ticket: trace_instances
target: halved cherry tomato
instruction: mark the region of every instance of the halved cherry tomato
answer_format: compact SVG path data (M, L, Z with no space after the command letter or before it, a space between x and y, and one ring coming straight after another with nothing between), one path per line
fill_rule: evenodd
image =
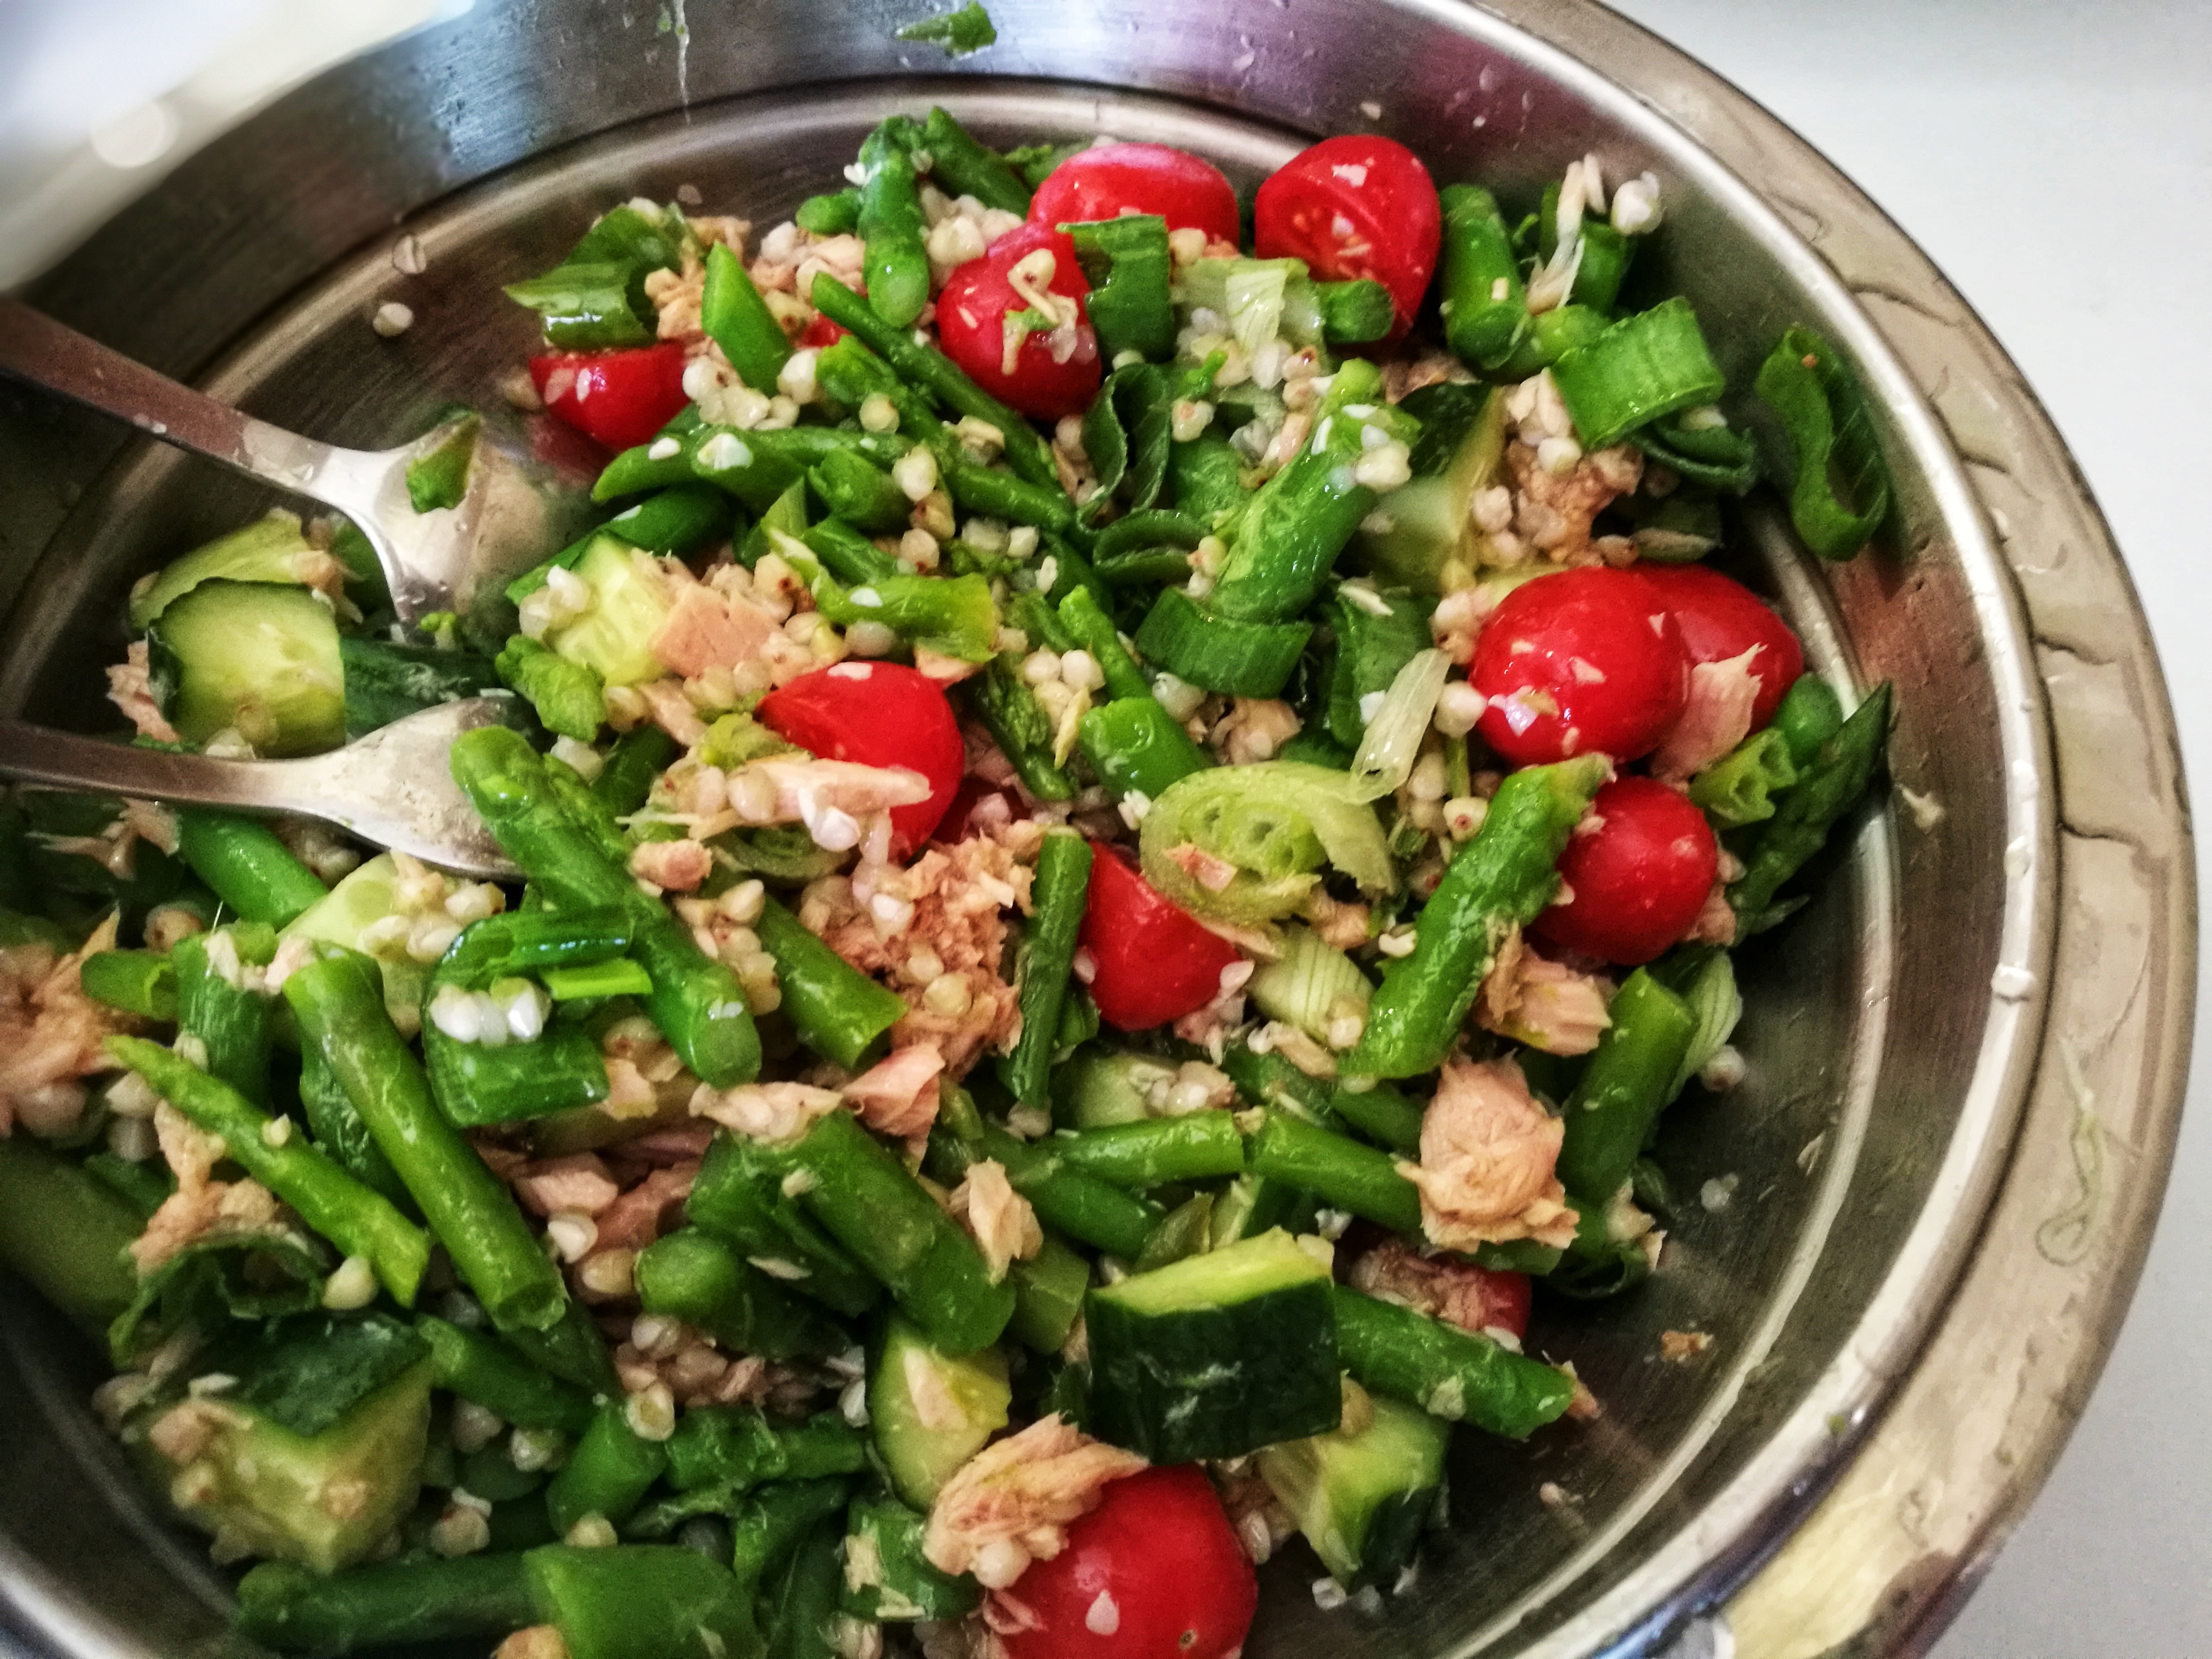
M1242 1648L1257 1608L1257 1580L1210 1481L1197 1466L1153 1468L1107 1485L1100 1507L1071 1524L1060 1555L1032 1563L1008 1593L1034 1616L1034 1626L1001 1637L1008 1659L1229 1659Z
M1057 166L1034 195L1028 216L1030 223L1046 225L1109 219L1128 213L1161 216L1170 231L1188 228L1201 229L1212 240L1238 241L1239 216L1235 190L1217 167L1188 152L1152 143L1121 143L1080 150Z
M955 269L937 301L936 317L941 349L985 390L1025 415L1049 421L1088 409L1103 375L1096 335L1087 321L1087 286L1071 238L1048 226L1028 224L1001 235L981 257ZM1076 301L1076 321L1066 335L1048 328L1018 335L1009 372L1006 319L1013 313L1036 313L1031 301L1012 285L1016 267L1040 252L1050 255L1050 276L1041 285L1046 292ZM1024 286L1038 287L1025 273Z
M1689 662L1676 625L1661 593L1636 571L1589 566L1543 576L1513 590L1486 623L1477 640L1468 679L1491 702L1477 722L1482 737L1499 755L1516 765L1551 763L1577 754L1601 751L1618 761L1633 760L1653 749L1681 713L1686 697Z
M1572 836L1557 866L1569 897L1540 913L1534 930L1554 944L1627 967L1651 961L1686 934L1709 898L1717 870L1718 847L1704 814L1677 792L1651 779L1627 776L1601 787L1591 804L1596 827L1589 821Z
M1749 669L1760 684L1753 710L1752 730L1761 730L1771 721L1784 694L1803 672L1803 653L1796 635L1774 611L1741 584L1719 572L1695 563L1638 566L1639 573L1658 590L1674 616L1692 665L1729 660L1756 647Z
M1114 848L1094 842L1095 854L1079 942L1096 969L1087 984L1103 1020L1124 1031L1135 1031L1167 1023L1203 1007L1219 994L1221 973L1238 959L1236 950L1152 887Z
M620 450L648 442L689 401L682 385L686 355L682 343L673 341L647 347L589 352L560 352L533 356L528 362L533 385L550 414L611 449Z
M1374 279L1389 289L1395 305L1399 333L1409 326L1421 302L1439 255L1441 215L1437 191L1425 166L1406 146L1378 135L1341 135L1317 143L1285 163L1259 186L1254 211L1255 251L1259 258L1295 257L1304 261L1316 280Z
M845 336L848 331L825 315L817 313L796 342L798 348L819 349L829 347Z
M941 687L909 666L885 662L848 661L802 676L763 698L756 711L758 720L780 735L819 757L878 767L899 767L919 772L931 783L926 801L890 809L895 856L901 856L927 841L954 798L964 769L964 751L957 719Z

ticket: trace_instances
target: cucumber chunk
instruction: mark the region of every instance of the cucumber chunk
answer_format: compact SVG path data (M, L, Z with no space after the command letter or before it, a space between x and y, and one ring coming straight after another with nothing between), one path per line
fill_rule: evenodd
M1486 561L1486 539L1469 514L1474 492L1497 483L1504 453L1505 416L1504 390L1444 384L1409 394L1403 406L1423 422L1422 441L1413 454L1413 480L1391 493L1382 508L1362 526L1359 538L1370 569L1390 582L1434 594L1446 590L1446 566L1457 562L1470 572Z
M891 1498L856 1499L848 1514L844 1554L843 1611L855 1618L880 1621L944 1620L964 1617L981 1604L981 1588L969 1575L949 1576L932 1565L922 1552L926 1516Z
M170 604L210 578L247 582L301 585L331 556L307 543L297 516L281 511L186 553L135 587L128 604L128 623L133 633L143 633Z
M282 938L302 937L366 951L362 940L371 926L399 912L398 866L390 854L382 854L363 864L343 878L327 895L284 927ZM400 953L387 959L379 957L386 1007L403 1030L413 1029L432 967Z
M427 1447L433 1365L426 1357L315 1432L301 1433L279 1422L280 1407L219 1395L162 1403L126 1427L125 1438L179 1510L236 1553L293 1561L326 1574L361 1560L384 1540L416 1502Z
M641 551L617 535L602 533L592 541L574 567L574 573L590 590L589 605L580 615L547 629L543 642L565 658L595 670L607 686L629 685L659 677L665 670L650 648L653 638L670 615L672 606L653 556Z
M1340 1372L1328 1260L1279 1229L1091 1291L1085 1303L1091 1370L1091 1431L1161 1464L1237 1456L1273 1443L1326 1432L1338 1426L1341 1413Z
M951 1474L1007 1425L1011 1396L1005 1357L995 1348L955 1358L930 1346L917 1328L900 1315L890 1316L870 1373L867 1394L872 1429L877 1449L895 1490L908 1504L927 1511Z
M1348 1378L1344 1383L1344 1426L1329 1433L1267 1447L1256 1455L1258 1471L1338 1583L1348 1590L1389 1581L1412 1562L1422 1530L1436 1510L1443 1486L1450 1425L1399 1401L1370 1395Z
M199 744L232 727L262 757L282 757L316 752L339 745L345 738L344 677L335 615L311 589L288 585L210 577L168 604L149 629L149 688L166 716L186 744Z
M1150 1101L1154 1091L1173 1084L1176 1069L1176 1063L1143 1054L1085 1048L1057 1069L1052 1087L1055 1122L1061 1127L1085 1129L1141 1121L1154 1115Z

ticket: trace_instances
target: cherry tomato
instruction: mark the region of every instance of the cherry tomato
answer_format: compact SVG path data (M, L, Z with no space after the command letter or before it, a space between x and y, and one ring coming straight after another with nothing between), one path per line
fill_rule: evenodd
M1803 654L1798 638L1778 614L1746 587L1722 573L1695 564L1639 566L1639 572L1657 588L1674 615L1691 662L1699 664L1729 660L1757 646L1750 670L1760 684L1753 709L1752 730L1761 730L1771 721L1784 694L1803 672Z
M1068 1527L1066 1546L1057 1557L1033 1563L1007 1594L1033 1613L1036 1626L1001 1638L1009 1659L1229 1659L1241 1650L1257 1608L1256 1579L1209 1480L1194 1464L1151 1468L1107 1485L1101 1506Z
M1136 1031L1171 1021L1205 1006L1219 994L1221 973L1238 959L1236 950L1152 887L1115 849L1094 842L1095 854L1079 943L1097 969L1088 985L1103 1020L1124 1031Z
M1237 242L1240 218L1234 188L1216 167L1190 153L1153 143L1121 143L1083 149L1057 166L1034 195L1028 216L1031 224L1048 225L1109 219L1128 212L1161 216L1170 231L1193 227L1204 231L1211 240Z
M797 348L818 349L827 348L846 335L848 331L824 314L817 313L796 342Z
M1477 639L1468 679L1490 701L1477 725L1493 750L1516 765L1551 763L1577 754L1601 751L1623 763L1650 752L1679 717L1686 700L1689 661L1676 624L1659 592L1636 571L1589 566L1544 576L1516 588L1498 606Z
M984 389L1025 415L1047 421L1087 410L1104 374L1095 332L1087 322L1088 288L1070 237L1048 226L1029 224L1008 232L990 246L984 255L956 269L938 299L936 316L940 345L947 356ZM1012 313L1034 311L1030 301L1016 292L1010 278L1018 264L1041 251L1050 253L1053 264L1046 290L1077 301L1077 321L1065 359L1055 357L1050 330L1037 330L1021 337L1011 374L1006 371L1006 319Z
M647 347L589 352L560 352L533 356L528 363L533 384L550 412L568 425L611 449L621 450L648 442L689 401L682 385L686 355L682 343L673 341Z
M895 855L901 855L926 842L950 806L965 769L964 750L957 720L942 688L911 667L887 662L848 661L802 676L763 698L755 712L761 721L780 735L820 757L881 767L900 767L919 772L931 783L926 801L890 809Z
M1406 147L1379 135L1343 135L1322 141L1292 158L1260 185L1254 208L1255 251L1259 258L1295 257L1303 259L1317 280L1374 279L1389 289L1395 305L1399 333L1409 326L1420 304L1438 258L1442 220L1437 191L1425 165Z
M1681 794L1651 779L1627 776L1601 787L1592 803L1596 828L1588 819L1571 840L1557 866L1571 899L1546 908L1534 923L1535 931L1554 944L1628 967L1654 959L1687 933L1711 894L1718 864L1717 844L1705 816Z

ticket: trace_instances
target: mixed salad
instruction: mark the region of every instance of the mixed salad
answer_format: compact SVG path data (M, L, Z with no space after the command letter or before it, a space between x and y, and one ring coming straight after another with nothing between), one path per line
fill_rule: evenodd
M1765 928L1880 764L1887 688L1845 707L1774 611L1717 568L1740 495L1772 478L1813 550L1848 558L1880 526L1888 494L1856 385L1821 340L1792 330L1732 409L1690 305L1639 288L1636 249L1662 222L1659 183L1579 161L1521 218L1374 134L1327 138L1275 171L1249 204L1201 157L1141 142L988 149L944 110L884 122L836 188L769 229L640 199L606 210L556 269L509 288L546 335L509 397L603 448L604 525L514 583L502 616L442 617L399 641L357 532L280 514L183 556L135 588L112 696L144 742L264 757L322 750L435 702L501 690L518 713L453 744L452 771L526 881L473 883L307 825L24 792L0 828L0 1256L113 1354L96 1409L164 1498L238 1564L242 1629L270 1647L323 1654L458 1637L513 1659L986 1654L1228 1659L1247 1639L1260 1564L1303 1534L1324 1607L1410 1589L1456 1431L1522 1437L1602 1407L1528 1322L1542 1297L1613 1296L1665 1269L1666 1182L1646 1154L1668 1103L1740 1077L1732 945ZM478 434L463 421L410 478L417 511L451 510Z

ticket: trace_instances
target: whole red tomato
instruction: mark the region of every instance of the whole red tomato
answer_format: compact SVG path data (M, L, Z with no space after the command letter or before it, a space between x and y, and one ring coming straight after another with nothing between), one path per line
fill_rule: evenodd
M1654 749L1681 713L1687 696L1688 659L1663 597L1639 573L1589 566L1544 576L1515 589L1498 606L1478 635L1468 679L1489 701L1477 726L1492 749L1516 765L1543 763L1596 750L1625 763Z
M1060 1555L1032 1564L1008 1593L1034 1616L1035 1627L1002 1637L1008 1659L1231 1659L1243 1647L1257 1607L1256 1579L1209 1480L1196 1466L1151 1468L1108 1485L1099 1508L1072 1524Z
M1572 836L1558 865L1567 897L1542 911L1534 925L1536 932L1555 944L1626 967L1654 960L1687 933L1710 896L1717 871L1718 847L1704 814L1678 793L1650 779L1628 776L1602 787L1591 803L1595 827L1586 824Z
M1692 664L1726 661L1757 647L1749 669L1760 684L1752 714L1752 730L1760 730L1769 724L1786 692L1803 672L1803 653L1798 638L1780 617L1741 583L1698 563L1675 565L1643 564L1637 568L1659 592L1674 617Z
M679 341L645 347L589 352L558 352L533 356L528 362L533 385L548 410L562 422L611 449L620 450L647 443L690 401L682 386L686 352Z
M905 768L920 773L931 783L931 795L923 802L890 809L896 857L927 842L956 795L964 769L964 750L957 720L942 688L911 667L889 662L848 661L803 675L762 699L756 712L758 719L779 735L819 757L872 766Z
M1393 295L1400 334L1409 326L1422 301L1438 257L1442 216L1434 184L1425 165L1406 146L1378 135L1344 135L1323 140L1292 158L1260 185L1254 208L1255 252L1261 258L1291 257L1304 260L1317 280L1370 278L1382 283Z
M1057 166L1034 195L1028 216L1032 224L1048 225L1110 219L1128 212L1164 217L1170 231L1192 227L1205 231L1209 240L1234 243L1238 240L1238 207L1233 187L1218 169L1191 153L1155 143L1121 143L1080 150Z
M1127 1032L1163 1024L1203 1007L1219 994L1221 973L1238 959L1236 950L1152 887L1117 851L1094 842L1094 858L1079 942L1095 969L1087 984L1103 1021Z
M936 304L939 344L949 357L986 391L1025 415L1047 421L1087 410L1104 376L1096 336L1087 319L1088 289L1071 238L1048 225L1028 224L1005 234L983 255L954 270ZM1016 283L1076 301L1074 327L1066 333L1052 326L1019 332L1024 319L1043 320L1032 299L1017 291ZM1040 284L1032 279L1048 258L1050 275Z

